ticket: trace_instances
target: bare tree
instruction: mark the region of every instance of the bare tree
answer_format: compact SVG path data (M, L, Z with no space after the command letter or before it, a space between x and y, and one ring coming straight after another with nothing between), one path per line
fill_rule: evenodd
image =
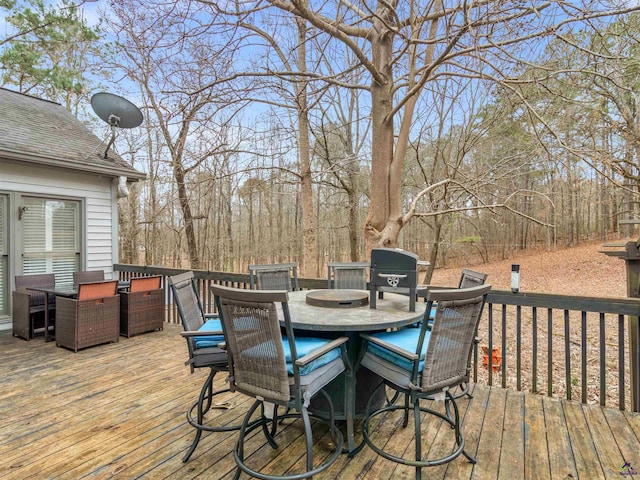
M235 51L233 36L208 35L210 26L214 20L204 8L198 9L189 3L150 3L133 0L112 1L116 20L112 20L112 27L117 31L119 48L126 60L118 67L126 72L126 76L141 86L147 108L147 114L154 117L154 125L161 133L165 155L170 164L180 206L190 264L191 268L200 268L202 252L198 245L189 185L190 177L216 154L224 151L224 145L215 141L215 134L228 119L219 113L238 101L238 97L213 86L217 78L226 76Z
M515 68L506 68L509 64L518 66L525 63L518 58L517 47L523 47L529 55L532 47L549 36L560 35L574 25L589 28L595 20L639 8L635 6L622 9L610 8L600 2L584 6L559 2L527 3L479 2L401 2L365 1L336 4L313 4L297 0L268 0L270 4L305 19L319 31L349 48L369 75L370 84L353 86L367 89L371 98L372 133L371 138L371 192L369 214L365 224L365 233L369 246L396 245L400 231L413 216L404 213L402 207L402 173L417 102L428 83L445 74L508 81ZM324 77L329 82L341 82L341 76Z

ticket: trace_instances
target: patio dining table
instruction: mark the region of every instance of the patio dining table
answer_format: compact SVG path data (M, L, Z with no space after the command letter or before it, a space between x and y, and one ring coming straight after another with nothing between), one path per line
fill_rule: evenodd
M409 307L409 298L405 295L388 293L376 303L376 309L371 309L367 302L361 302L357 299L369 296L369 291L347 290L325 290L321 291L303 291L289 292L288 304L292 326L301 335L313 332L313 336L325 336L329 337L348 336L347 349L350 361L354 366L361 344L359 334L376 332L411 325L422 319L426 307L426 303L418 302L413 313ZM382 379L364 367L355 372L339 377L331 383L327 389L333 400L337 419L346 420L348 452L356 452L354 418L364 415L367 401ZM311 409L321 412L325 411L320 397L317 401L312 401ZM346 405L344 405L344 388L346 388ZM341 302L341 297L350 299ZM377 402L384 401L384 395ZM323 303L328 306L318 306Z
M71 298L75 297L77 294L77 288L72 285L59 285L61 286L49 287L29 287L29 290L45 293L45 305L49 305L51 296L55 297L60 296ZM48 342L54 339L49 334L49 309L45 307L44 315L45 342Z
M37 291L45 294L45 305L49 305L50 298L58 296L69 298L77 297L78 289L77 285L63 284L52 287L28 287L29 290ZM55 337L49 336L49 324L50 320L49 315L49 311L45 307L44 315L45 342L52 341ZM121 290L128 288L131 283L127 281L119 281L116 289Z

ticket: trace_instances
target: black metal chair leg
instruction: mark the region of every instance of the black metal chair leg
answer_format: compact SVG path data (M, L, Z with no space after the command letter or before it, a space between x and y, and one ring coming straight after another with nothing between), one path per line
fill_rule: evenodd
M240 465L244 464L244 441L247 429L251 430L249 423L250 418L258 407L263 402L256 400L246 414L241 426L239 436L234 449L234 457L237 465L238 465L236 473L233 479L238 479L240 475L241 471Z
M231 407L227 401L219 404L213 404L213 396L230 391L225 389L213 393L213 384L214 378L218 370L211 367L210 373L202 387L197 401L193 403L186 414L187 422L196 429L196 434L192 443L182 460L185 464L194 452L201 438L203 431L212 432L226 432L235 431L240 429L240 425L224 426L210 426L204 425L204 417L211 408L221 408L226 409ZM259 422L254 421L251 425Z
M473 399L473 394L470 393L470 383L466 382L468 383L463 384L462 383L460 387L460 391L453 395L453 398L458 399L466 395L469 399Z
M276 432L277 426L277 405L274 405L273 410L273 417L271 420L271 429L268 428L269 418L265 416L264 401L261 404L261 422L263 433L268 442L273 449L277 449L278 447L277 443L274 437Z
M409 414L409 396L405 394L404 418L403 419L403 428L405 428L408 426Z
M201 390L197 404L197 424L202 426L204 415L210 407L212 402L212 392L213 380L217 372L213 369L210 369L210 372ZM197 427L196 428L196 434L190 447L182 459L183 464L187 462L195 450L200 440L202 433L202 429ZM190 414L193 407L187 412L187 419L191 424L190 418ZM207 403L206 408L203 408L203 403L207 397Z
M414 402L413 408L414 414L415 440L415 456L416 462L421 462L422 458L422 451L421 428L421 412L419 402L419 398L412 398L412 402ZM421 480L421 467L416 465L416 480ZM407 410L405 410L405 415L407 415ZM408 394L406 397L408 398Z
M303 420L305 432L306 445L307 449L307 471L311 471L313 468L313 442L310 419L307 408L303 406L301 412Z

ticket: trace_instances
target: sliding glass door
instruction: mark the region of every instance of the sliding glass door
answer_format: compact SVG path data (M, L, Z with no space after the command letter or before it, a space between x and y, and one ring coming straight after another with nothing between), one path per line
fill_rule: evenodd
M22 225L22 273L26 275L41 273L55 273L57 284L71 284L73 272L79 269L81 244L80 235L80 202L76 201L49 199L23 196L19 214Z

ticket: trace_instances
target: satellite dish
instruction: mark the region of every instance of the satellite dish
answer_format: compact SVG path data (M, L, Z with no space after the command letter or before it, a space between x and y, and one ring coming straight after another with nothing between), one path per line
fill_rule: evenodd
M107 153L109 148L115 140L118 128L134 128L139 126L143 120L143 116L140 110L132 103L126 99L117 95L104 92L93 94L91 101L91 105L95 113L104 121L110 125L112 133L111 139L104 152L104 158L107 158Z

